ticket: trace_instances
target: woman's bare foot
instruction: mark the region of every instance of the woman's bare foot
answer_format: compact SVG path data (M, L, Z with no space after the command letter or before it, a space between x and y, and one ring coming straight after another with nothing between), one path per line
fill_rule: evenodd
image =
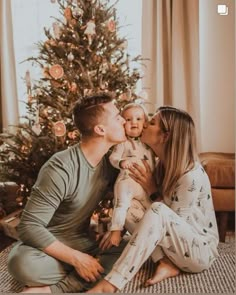
M102 281L101 281L97 284L91 289L86 292L87 293L114 293L117 289L116 287L107 281L103 279Z
M154 275L149 279L145 282L145 287L156 284L157 283L167 278L173 277L179 275L180 271L169 259L165 257L166 258L161 259L157 267Z
M45 286L41 287L26 287L19 293L51 293L51 290L49 286Z

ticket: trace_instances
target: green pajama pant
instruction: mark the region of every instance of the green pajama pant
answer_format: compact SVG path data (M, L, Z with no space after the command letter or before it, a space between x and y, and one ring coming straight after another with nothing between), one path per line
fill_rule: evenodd
M39 250L26 245L21 242L18 242L11 251L8 258L8 270L15 279L24 285L33 287L34 286L50 286L52 293L71 293L82 292L91 288L95 283L88 283L79 276L72 266L59 261ZM78 236L78 245L74 248L98 258L105 271L102 275L103 278L110 271L113 265L120 255L126 244L126 241L122 240L119 247L112 247L111 249L101 252L98 247L98 243L90 239L83 236L81 240Z

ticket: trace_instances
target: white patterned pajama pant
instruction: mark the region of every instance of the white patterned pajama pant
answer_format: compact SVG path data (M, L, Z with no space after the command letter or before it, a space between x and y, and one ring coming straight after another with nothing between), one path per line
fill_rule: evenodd
M151 256L155 263L165 255L178 267L182 270L188 272L200 272L209 267L214 259L211 249L203 236L197 234L192 229L191 225L186 222L183 218L179 217L176 213L163 203L159 202L154 202L146 212L142 219L143 211L139 209L138 201L134 200L127 215L126 226L129 231L133 232L131 239L110 272L104 279L121 290L134 276L146 260ZM138 213L140 216L140 222L138 222Z

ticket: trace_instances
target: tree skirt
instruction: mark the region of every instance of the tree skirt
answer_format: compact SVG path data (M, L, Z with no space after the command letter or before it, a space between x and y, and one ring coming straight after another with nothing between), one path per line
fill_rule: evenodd
M150 259L147 261L136 275L131 282L130 281L120 293L153 293L166 294L175 293L173 294L184 293L218 293L222 294L225 293L229 294L230 293L234 294L236 290L235 285L235 241L234 236L227 237L226 243L219 243L219 257L213 264L210 269L198 274L192 274L182 273L178 276L173 278L167 279L153 286L145 288L142 286L146 279L150 277L154 270L154 266ZM7 257L12 245L0 253L0 293L16 293L21 291L23 287L11 277L7 270Z

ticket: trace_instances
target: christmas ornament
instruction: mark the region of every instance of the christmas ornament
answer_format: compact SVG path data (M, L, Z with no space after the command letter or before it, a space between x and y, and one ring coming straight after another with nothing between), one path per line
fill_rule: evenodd
M106 58L104 56L102 59L103 61L99 69L100 70L102 74L107 74L105 73L109 70L109 66Z
M65 135L66 131L66 127L63 121L59 121L55 123L54 124L54 133L57 137L61 137Z
M114 64L112 64L111 68L112 72L116 73L118 71L118 67Z
M115 32L116 30L116 24L114 20L109 20L107 24L108 30L111 32Z
M83 95L86 96L92 94L93 90L91 89L87 89L85 88L83 92Z
M20 150L21 150L22 153L27 153L29 149L28 148L27 146L23 145L22 145Z
M96 62L100 63L102 59L103 58L99 55L95 54L93 57L93 61Z
M67 58L71 63L74 59L74 56L72 52L70 52L67 57Z
M63 84L59 82L54 80L50 80L50 82L52 86L52 87L59 88L63 86Z
M76 130L74 131L68 132L68 138L72 139L73 140L77 138L79 134L80 133Z
M53 29L53 32L56 39L59 39L61 34L61 31L60 26L58 22L54 22L52 25Z
M69 90L74 93L77 91L77 84L74 82L72 82L70 86L69 84Z
M105 81L104 83L101 77L99 85L101 90L104 90L108 88L108 82Z
M50 76L51 75L54 79L59 79L63 77L64 73L64 71L62 67L58 64L54 65L49 69Z
M44 67L43 70L43 74L44 78L46 78L50 79L51 77L49 74L49 67Z
M78 18L78 17L82 17L84 13L84 11L79 7L75 7L72 11L73 17Z
M41 125L38 123L37 123L33 125L32 128L33 131L37 136L40 135L41 131Z
M25 191L24 184L21 184L19 189L17 190L16 195L17 193L16 201L19 206L23 206L23 202L25 195Z
M75 19L73 19L70 21L71 25L75 26L77 23Z
M84 32L85 35L87 36L89 45L89 47L92 43L92 39L93 37L96 33L95 29L96 27L94 18L90 19L92 20L89 20L87 24L83 28L85 27L86 28Z
M97 73L97 71L95 70L90 71L88 72L88 76L94 77Z
M57 44L57 42L55 40L51 39L50 38L49 43L51 46L56 46Z
M72 19L72 12L71 8L67 7L67 9L66 7L64 11L64 15L66 19L66 20L70 22Z

